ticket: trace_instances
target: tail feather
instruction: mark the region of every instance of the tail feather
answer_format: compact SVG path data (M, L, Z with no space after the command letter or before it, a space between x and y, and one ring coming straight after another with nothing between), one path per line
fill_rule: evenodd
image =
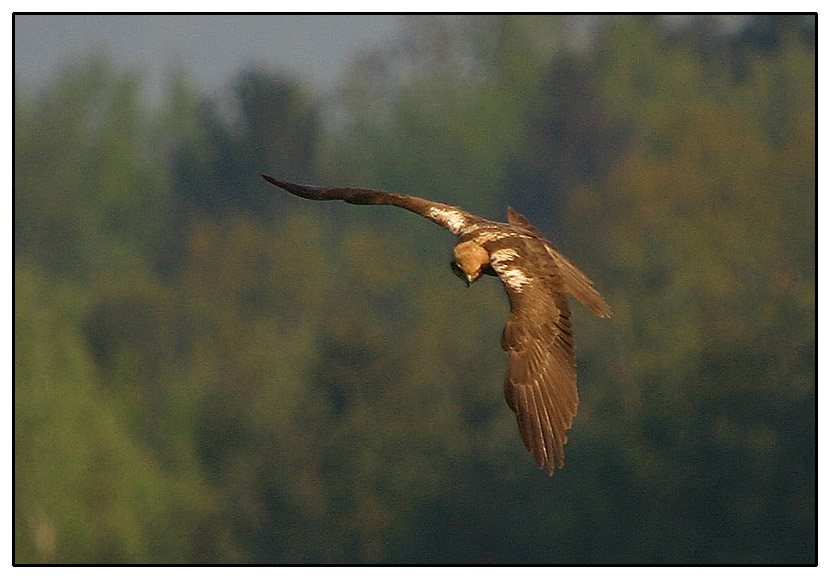
M548 245L547 249L558 265L566 288L574 297L600 317L607 318L612 317L613 313L610 307L601 295L595 288L592 281L576 266L569 260L555 249L552 245Z

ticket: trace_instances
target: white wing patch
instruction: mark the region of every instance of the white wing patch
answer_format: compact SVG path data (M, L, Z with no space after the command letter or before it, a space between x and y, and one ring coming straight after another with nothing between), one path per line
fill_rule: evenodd
M493 266L499 274L504 283L506 284L514 290L521 293L526 285L530 283L533 279L528 276L520 269L503 264Z
M511 248L502 248L504 249L494 250L490 256L494 266L498 263L502 263L504 262L511 261L519 257L519 253L515 249Z
M529 236L523 234L519 234L512 231L501 231L497 229L489 230L482 228L482 230L476 234L476 241L480 243L490 242L512 237L517 238L528 238Z
M437 207L431 207L428 212L428 216L432 219L446 226L453 234L460 234L467 225L467 220L461 212L451 209L445 209Z
M512 264L513 260L519 257L519 253L515 249L509 248L496 250L491 253L491 265L505 284L515 291L521 293L526 285L532 282L533 278L517 267Z

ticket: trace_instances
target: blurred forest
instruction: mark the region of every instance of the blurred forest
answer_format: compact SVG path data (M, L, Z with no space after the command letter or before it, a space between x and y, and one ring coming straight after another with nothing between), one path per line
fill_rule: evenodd
M654 17L599 17L588 41L570 41L567 17L410 17L394 43L362 55L336 93L316 98L301 78L253 67L240 71L221 102L194 91L184 70L171 76L165 103L153 108L142 99L142 77L99 56L71 63L54 83L39 91L14 91L14 562L19 563L265 563L808 564L816 562L816 47L815 17L756 16L727 33L709 16L678 23ZM306 202L284 194L261 180L261 171L292 181L384 188L440 200L501 220L508 204L522 211L594 280L616 313L608 322L573 304L582 403L567 446L566 466L549 479L526 452L501 390L506 361L498 342L509 305L497 279L465 289L448 268L453 236L426 221L401 210Z

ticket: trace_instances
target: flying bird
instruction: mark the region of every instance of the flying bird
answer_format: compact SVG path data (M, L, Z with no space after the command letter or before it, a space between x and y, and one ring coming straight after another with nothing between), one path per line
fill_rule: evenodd
M487 220L456 207L416 197L379 190L347 187L321 187L293 184L262 175L269 182L295 195L312 200L339 200L358 205L393 205L416 213L444 227L458 237L451 263L452 271L469 286L483 275L499 276L508 294L511 313L502 332L501 346L510 356L504 387L505 401L515 414L524 445L533 454L538 465L552 475L555 468L564 466L564 447L578 404L576 368L568 298L570 293L600 317L610 317L612 312L589 278L557 250L523 215L508 207L508 223Z

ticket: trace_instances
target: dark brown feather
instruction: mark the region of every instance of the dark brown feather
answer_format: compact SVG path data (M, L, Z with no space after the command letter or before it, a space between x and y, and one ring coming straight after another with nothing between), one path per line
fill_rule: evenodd
M469 228L487 221L457 207L431 201L418 197L389 192L385 190L344 187L332 187L328 188L297 184L281 181L267 175L262 174L263 179L295 195L312 200L341 200L351 204L360 205L392 205L406 209L433 221L457 235Z
M511 225L517 226L527 230L540 237L544 237L539 230L535 228L525 216L508 205L507 211L508 217L508 223Z

